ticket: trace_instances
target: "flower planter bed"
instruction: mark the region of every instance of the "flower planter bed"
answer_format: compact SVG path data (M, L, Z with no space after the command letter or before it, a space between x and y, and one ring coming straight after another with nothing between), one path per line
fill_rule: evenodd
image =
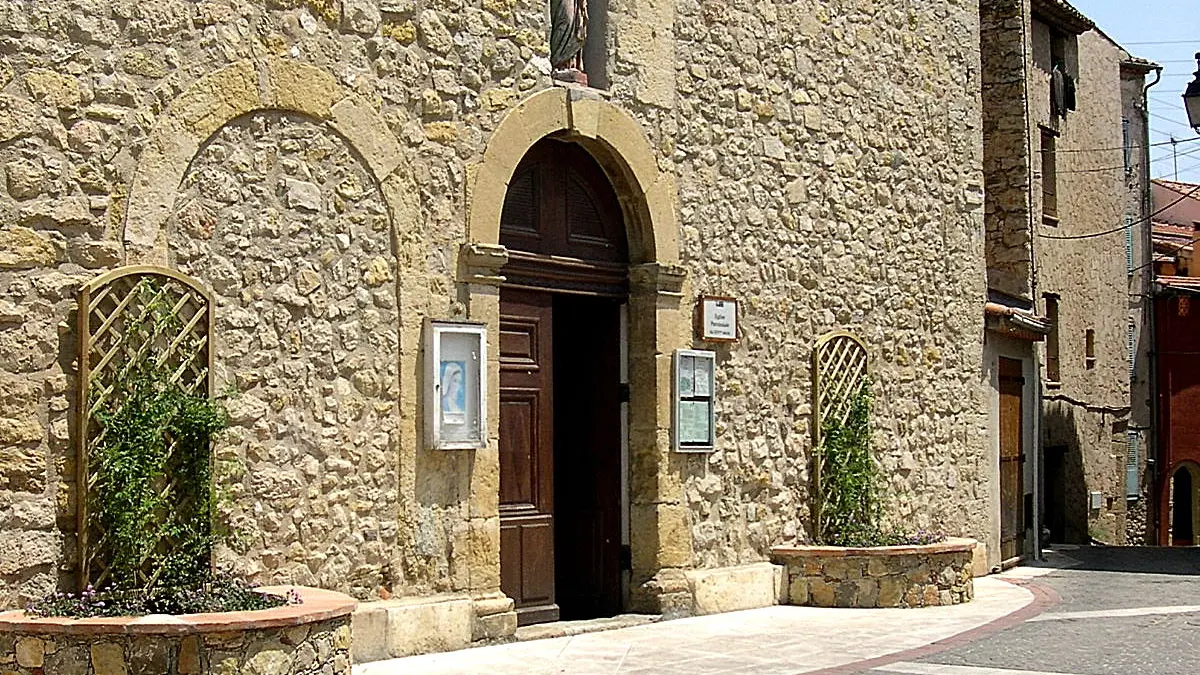
M0 673L24 675L60 674L83 675L187 675L210 673L257 675L297 675L313 673L350 675L350 615L358 603L342 593L295 586L302 603L249 612L71 619L62 617L34 618L19 610L0 613ZM267 587L260 590L282 595L294 587Z
M924 545L853 548L825 546L784 546L771 548L773 561L786 567L788 589L788 604L824 607L924 607L968 603L973 597L972 559L976 541L972 539L952 538L940 543Z

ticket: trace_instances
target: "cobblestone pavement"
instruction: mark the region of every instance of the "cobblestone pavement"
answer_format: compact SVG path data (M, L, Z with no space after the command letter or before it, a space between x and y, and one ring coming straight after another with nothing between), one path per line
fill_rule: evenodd
M1029 609L1035 601L1035 594L1017 584L994 578L977 579L975 601L963 605L917 609L826 609L784 606L670 621L598 633L523 642L358 665L354 675L444 675L468 673L495 675L603 674L638 675L785 675L818 671L852 672L853 665L949 639Z
M1061 600L1043 614L994 634L942 651L856 671L871 675L1125 675L1129 674L1188 675L1200 671L1195 660L1200 649L1200 549L1117 548L1093 547L1061 551L1047 556L1047 566L1042 569L1026 568L1015 571L1015 576L1036 577L1031 583L1051 589Z

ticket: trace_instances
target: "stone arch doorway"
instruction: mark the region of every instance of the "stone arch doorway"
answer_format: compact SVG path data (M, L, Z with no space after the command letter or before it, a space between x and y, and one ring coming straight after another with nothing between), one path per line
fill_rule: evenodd
M500 295L500 546L502 591L514 599L520 624L615 615L621 610L621 550L629 542L623 520L623 418L621 387L628 382L623 366L624 321L628 292L628 251L624 220L616 190L592 155L577 143L549 138L537 142L517 167L505 197L499 238L510 254Z
M1190 461L1177 467L1171 476L1168 488L1169 492L1169 505L1170 531L1168 543L1172 546L1193 546L1197 544L1197 537L1200 532L1200 468Z
M674 178L659 170L656 156L639 123L617 106L583 91L556 87L534 94L509 111L489 139L483 158L468 171L468 241L463 244L457 262L469 318L487 323L490 335L501 335L500 300L527 283L522 281L525 252L511 236L501 237L502 212L510 189L523 180L518 169L543 139L570 144L600 170L616 194L625 236L626 254L615 259L589 255L592 263L617 263L627 291L628 420L628 486L620 492L628 497L628 549L621 552L627 571L622 573L621 609L653 613L678 611L686 591L680 587L682 571L692 565L692 536L680 475L687 460L670 452L670 410L664 399L671 386L670 360L673 350L691 345L683 303L686 273L678 263L678 234ZM471 513L478 555L486 554L492 565L473 578L474 591L481 595L501 591L501 574L509 575L503 586L511 589L513 572L501 564L499 488L501 470L498 451L502 440L513 432L502 427L495 414L491 420L489 451L475 456L473 485L478 486ZM489 409L500 409L501 349L491 350ZM589 296L560 291L556 295Z

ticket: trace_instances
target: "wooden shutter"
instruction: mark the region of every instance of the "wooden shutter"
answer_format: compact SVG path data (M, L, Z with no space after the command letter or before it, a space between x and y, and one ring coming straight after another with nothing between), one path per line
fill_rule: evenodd
M1127 274L1132 276L1134 269L1134 238L1133 217L1130 215L1125 215L1124 219L1125 229L1125 247L1127 266Z
M1139 462L1140 440L1139 432L1135 430L1129 430L1127 434L1126 488L1126 495L1127 499L1136 499L1140 496L1139 481Z

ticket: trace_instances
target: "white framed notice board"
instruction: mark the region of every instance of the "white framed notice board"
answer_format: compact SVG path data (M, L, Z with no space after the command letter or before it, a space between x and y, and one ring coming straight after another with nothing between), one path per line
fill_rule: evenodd
M676 350L674 354L673 421L673 448L679 452L711 452L715 447L715 374L716 352L700 350Z
M487 338L485 325L481 324L428 320L426 324L425 339L425 433L427 446L432 449L448 450L459 449L477 449L486 447L487 413L486 401L487 383Z

